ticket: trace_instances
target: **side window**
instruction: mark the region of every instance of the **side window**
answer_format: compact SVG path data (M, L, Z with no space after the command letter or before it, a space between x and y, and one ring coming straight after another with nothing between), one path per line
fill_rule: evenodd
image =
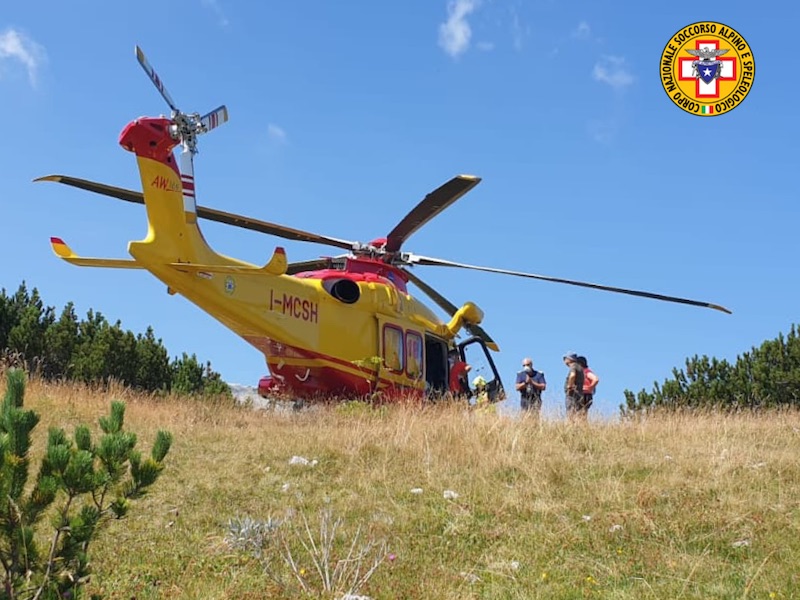
M422 376L423 355L423 343L421 335L409 330L406 334L406 372L409 377L414 378L418 378Z
M383 357L385 366L392 371L398 372L402 372L404 367L403 363L404 353L404 342L403 333L401 329L395 326L389 325L384 325L383 336Z

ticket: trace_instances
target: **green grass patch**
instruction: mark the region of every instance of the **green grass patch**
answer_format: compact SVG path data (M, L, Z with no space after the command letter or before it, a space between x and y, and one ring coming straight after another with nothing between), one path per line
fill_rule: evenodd
M800 587L800 472L796 450L800 445L800 415L793 413L738 416L654 418L633 424L591 424L543 423L469 412L456 406L374 408L360 403L282 414L216 406L212 409L177 399L150 400L118 390L108 394L31 382L25 405L42 413L33 448L43 448L47 426L95 421L113 396L127 401L126 423L149 446L158 428L172 431L175 441L162 478L125 520L112 522L92 547L93 577L86 591L112 598L340 598L347 588L324 589L308 539L319 545L326 511L341 522L329 544L330 570L368 542L382 551L364 563L379 562L358 593L374 599L563 598L653 599L676 598L795 598ZM228 538L230 519L247 517L284 523L264 544L261 557L233 546ZM292 457L303 457L309 464L289 464ZM296 559L294 568L286 562L287 551Z

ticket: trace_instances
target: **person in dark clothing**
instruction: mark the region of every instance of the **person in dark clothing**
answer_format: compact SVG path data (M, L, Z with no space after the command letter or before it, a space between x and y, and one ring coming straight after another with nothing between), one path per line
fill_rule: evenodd
M533 369L532 360L526 357L522 362L522 369L516 376L515 389L520 392L520 406L523 411L535 412L538 416L540 412L542 403L542 393L546 388L546 382L544 372Z
M573 419L577 416L581 415L581 410L583 403L583 396L584 374L583 369L578 361L578 356L574 353L568 353L563 356L564 363L569 369L564 388L567 413L568 419ZM587 414L583 412L584 417Z

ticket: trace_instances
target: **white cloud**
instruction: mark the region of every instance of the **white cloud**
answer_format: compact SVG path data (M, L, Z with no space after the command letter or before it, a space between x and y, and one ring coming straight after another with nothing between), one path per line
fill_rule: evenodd
M438 45L451 57L456 58L469 48L472 32L470 25L467 21L467 17L478 8L481 0L451 0L448 4L448 19L439 26Z
M624 58L615 56L603 56L595 65L593 69L592 75L595 80L607 84L616 90L621 90L629 86L633 83L634 79L633 75L627 70Z
M287 137L285 130L278 126L274 124L270 123L267 128L267 134L270 139L276 142L282 143L286 141Z
M31 85L35 87L37 82L37 73L40 66L46 59L45 49L40 45L16 30L10 28L0 34L0 65L7 60L16 60L22 63L26 67Z
M581 21L575 29L571 32L571 37L579 39L586 39L590 38L591 34L591 28L587 21Z
M215 13L219 20L219 25L222 27L226 27L229 25L229 21L217 0L201 0L202 5L210 9Z

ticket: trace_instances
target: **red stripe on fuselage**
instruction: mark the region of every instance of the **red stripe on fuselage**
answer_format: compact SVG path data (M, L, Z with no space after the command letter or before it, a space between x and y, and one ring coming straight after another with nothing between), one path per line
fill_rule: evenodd
M247 341L264 353L272 376L295 394L304 397L337 396L346 395L350 396L370 394L378 389L390 397L395 396L407 398L423 397L423 390L382 377L376 378L373 370L339 358L273 341L268 338L244 336ZM285 363L281 364L284 358L288 359L297 358L321 362L315 365L294 365ZM336 364L348 369L337 369ZM322 364L322 361L335 364Z
M346 269L325 269L298 273L294 276L299 278L318 279L323 281L330 278L346 278L355 282L376 283L393 286L402 293L408 294L406 276L401 270L378 259L354 258L356 259L347 259Z

